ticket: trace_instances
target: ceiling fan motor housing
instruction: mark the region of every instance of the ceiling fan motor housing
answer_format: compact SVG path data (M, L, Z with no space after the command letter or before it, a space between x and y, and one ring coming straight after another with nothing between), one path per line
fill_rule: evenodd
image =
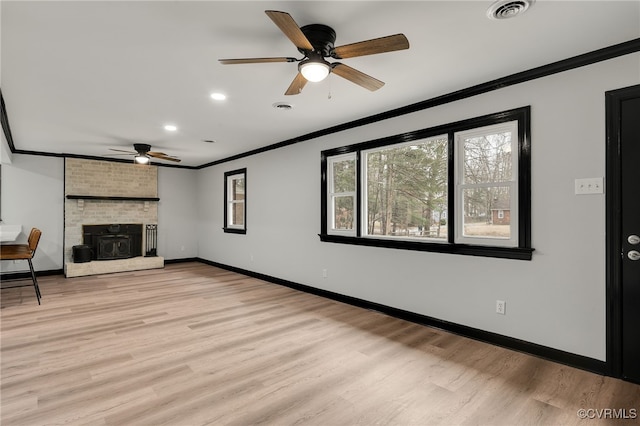
M310 24L300 28L303 33L314 48L314 51L324 57L330 56L334 48L334 44L336 39L336 32L331 27L321 24ZM297 49L303 54L308 55L309 52L302 49Z
M151 147L149 144L134 143L134 148L139 154L143 155L150 151Z

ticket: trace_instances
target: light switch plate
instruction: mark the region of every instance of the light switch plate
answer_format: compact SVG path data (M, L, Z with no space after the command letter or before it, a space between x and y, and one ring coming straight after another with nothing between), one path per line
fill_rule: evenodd
M589 178L575 179L575 195L596 194L604 194L603 177L598 177L596 178Z

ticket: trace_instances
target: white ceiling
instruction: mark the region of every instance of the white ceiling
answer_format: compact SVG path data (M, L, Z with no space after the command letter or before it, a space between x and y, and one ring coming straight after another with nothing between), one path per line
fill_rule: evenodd
M537 1L525 14L509 20L489 20L485 13L493 1L143 1L42 1L1 1L1 68L0 83L16 150L112 157L110 148L129 149L134 142L151 144L153 150L180 157L184 166L198 166L360 118L442 95L532 68L640 37L640 1ZM302 57L294 46L263 12L269 9L289 12L300 26L317 22L331 26L337 33L336 46L403 32L410 42L410 49L341 61L387 83L382 89L373 93L335 75L320 83L308 83L301 95L283 96L297 71L295 62L221 66L216 59L281 56ZM294 108L286 112L272 107L275 102L290 102ZM228 97L223 103L211 100L211 92L224 92ZM174 134L163 130L164 123L174 123L180 128Z

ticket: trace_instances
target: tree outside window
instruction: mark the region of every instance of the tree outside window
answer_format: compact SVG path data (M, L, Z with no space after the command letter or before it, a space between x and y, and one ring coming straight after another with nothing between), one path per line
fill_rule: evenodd
M363 168L366 181L366 235L375 236L388 236L423 239L440 239L446 241L447 237L446 217L448 188L447 161L448 156L447 151L448 141L446 135L414 142L395 147L387 147L365 151Z
M321 240L339 243L528 260L532 259L530 200L530 106L449 124L328 150L322 152Z
M517 146L513 146L517 140L517 121L503 123L456 133L456 153L459 163L456 188L460 219L456 232L456 242L467 243L517 246L517 213L518 209L517 198ZM508 210L514 219L507 222L504 218L504 210Z
M354 153L349 155L336 156L331 159L328 167L330 188L329 189L329 202L331 206L331 220L329 232L334 234L355 235L356 193L356 162Z

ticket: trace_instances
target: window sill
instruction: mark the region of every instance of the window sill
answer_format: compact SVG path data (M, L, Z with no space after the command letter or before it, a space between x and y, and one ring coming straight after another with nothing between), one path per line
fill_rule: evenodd
M224 227L226 228L222 228L225 233L244 234L246 234L246 229L232 228L228 228Z
M533 248L496 247L460 244L420 242L414 241L355 237L323 234L319 234L320 240L324 242L379 247L419 251L445 253L486 257L522 260L532 260Z

